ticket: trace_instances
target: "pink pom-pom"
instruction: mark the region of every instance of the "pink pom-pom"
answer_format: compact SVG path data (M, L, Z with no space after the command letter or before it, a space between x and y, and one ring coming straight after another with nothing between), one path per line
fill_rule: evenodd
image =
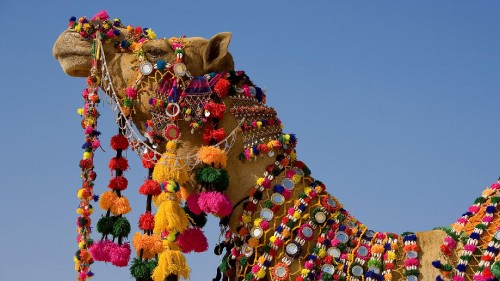
M260 269L260 266L258 264L254 264L256 265L253 265L251 271L256 274Z
M89 134L93 132L93 128L89 126L87 126L84 131L84 134Z
M263 230L267 230L269 227L269 222L265 220L263 220L260 222L260 226Z
M464 250L474 252L476 250L476 246L472 244L467 244L465 245L464 246Z
M181 233L178 238L178 243L184 253L188 253L192 251L199 252L205 252L208 248L208 244L207 239L203 233L199 228L195 227L194 228L190 228Z
M109 19L109 15L107 14L106 10L103 10L99 12L91 19L94 20L100 20L104 21Z
M196 215L200 215L203 211L200 208L200 206L198 202L200 195L198 194L193 193L191 194L190 194L186 201L188 207L191 212Z
M466 224L467 223L467 219L462 217L461 217L456 221L461 224Z
M83 271L82 271L78 274L79 278L78 276L79 279L77 280L86 280L88 276L87 277L87 272Z
M292 207L288 209L287 214L291 216L293 216L294 212L295 214L295 209Z
M83 99L87 100L88 98L89 93L87 88L86 88L82 91L82 95Z
M262 183L262 186L267 189L269 189L271 185L271 181L267 178L265 178Z
M111 38L115 37L115 35L113 31L114 30L108 30L106 33L106 37Z
M335 239L331 240L331 244L334 248L335 247L341 242L336 238L333 238Z
M482 220L484 222L491 223L493 220L493 216L484 216Z
M120 246L115 244L116 245L112 250L110 254L110 262L114 265L119 267L123 267L128 265L128 262L130 258L131 251L129 243L125 243Z
M130 87L126 89L126 93L127 97L129 97L131 99L135 99L137 96L137 90L134 89Z
M312 270L314 265L314 263L312 261L308 260L304 265L306 266L304 267L310 270Z
M94 242L92 246L89 249L90 252L92 257L95 261L101 261L108 262L110 261L110 257L109 252L110 254L110 249L114 247L114 243L108 240L106 240L102 241Z
M100 142L97 138L96 140L92 141L92 148L93 148L95 149L100 147Z
M492 189L497 190L495 189L500 189L500 183L498 182L493 183L490 187Z
M286 178L291 178L296 174L294 170L287 170L285 174Z
M414 258L410 258L412 259L406 259L404 262L405 267L414 266L418 266L419 264L419 263L418 259Z
M468 210L470 212L474 213L474 214L478 212L479 210L479 206L473 205L469 207Z
M454 275L452 280L455 281L465 281L464 277L458 276L459 275Z
M287 189L285 189L281 194L286 198L284 199L288 199L286 200L290 199L291 195L291 191Z
M201 210L205 212L214 214L216 216L220 217L224 217L228 215L232 212L232 204L227 197L223 194L219 192L204 192L200 194L198 201Z
M447 237L443 240L448 244L449 248L454 249L456 246L456 242L453 238L448 236L449 237Z

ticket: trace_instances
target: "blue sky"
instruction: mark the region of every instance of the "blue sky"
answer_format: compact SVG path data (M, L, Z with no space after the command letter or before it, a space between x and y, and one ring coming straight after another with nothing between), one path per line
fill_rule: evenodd
M268 88L268 104L276 108L287 132L296 133L299 138L298 157L309 165L315 177L325 182L331 194L337 197L352 214L376 231L422 231L454 222L481 191L500 176L500 132L498 123L500 110L500 3L492 1L222 1L161 1L144 3L121 1L119 6L109 2L38 1L28 4L19 0L0 3L0 24L4 26L0 74L3 100L0 144L3 149L0 165L2 179L0 217L3 223L0 235L0 280L72 280L74 276L72 256L75 251L76 190L79 184L78 160L81 156L82 133L79 127L80 117L74 113L81 104L80 94L85 81L65 76L51 53L52 43L66 27L69 16L91 16L105 8L112 17L120 17L123 23L153 28L160 37L185 35L209 37L221 31L234 32L230 48L237 68L246 71L257 85ZM193 271L191 280L212 280L218 260L211 252L219 234L213 219L212 226L206 228L211 248L207 253L187 256ZM135 191L145 175L134 154L129 153L133 169L126 175L130 182L127 193L137 206L129 218L133 223L142 211L143 199ZM94 280L129 280L128 270L96 263ZM110 148L106 153L97 153L98 193L102 192L109 177L107 162L112 156ZM100 124L103 144L116 132L109 107L103 106Z

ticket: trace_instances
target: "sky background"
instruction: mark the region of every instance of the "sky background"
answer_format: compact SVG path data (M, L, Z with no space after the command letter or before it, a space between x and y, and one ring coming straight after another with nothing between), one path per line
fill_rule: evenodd
M91 16L105 8L111 17L120 17L123 23L152 28L160 38L183 35L209 37L221 31L233 31L230 47L237 69L245 70L256 84L268 88L268 105L275 107L288 132L299 136L298 157L309 165L315 178L323 181L331 194L337 197L352 214L375 231L422 231L454 222L483 189L500 177L500 38L500 2L494 1L149 1L102 1L3 1L0 1L0 25L5 29L2 33L0 79L2 87L0 174L1 178L0 199L0 280L75 280L72 257L76 249L76 191L80 184L78 163L82 153L83 135L76 109L82 105L81 91L85 86L84 80L67 77L51 54L53 42L66 27L70 16ZM106 153L97 152L97 193L103 193L110 176L107 163L113 154L107 143L116 130L109 107L104 104L99 125ZM211 253L218 236L216 221L211 219L211 225L205 228L211 248L206 254L189 254L188 260L193 270L190 280L212 280L219 259ZM136 192L146 174L134 153L128 153L132 168L126 175L130 183L125 193L135 208L128 217L134 226L144 207L144 198ZM93 266L94 280L130 280L129 269L98 263ZM101 214L95 205L95 221Z

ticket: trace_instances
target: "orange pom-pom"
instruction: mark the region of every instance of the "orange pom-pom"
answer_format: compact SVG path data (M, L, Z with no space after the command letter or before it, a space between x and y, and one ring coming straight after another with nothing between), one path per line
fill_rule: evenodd
M128 199L123 196L118 198L113 202L113 203L110 208L111 213L116 216L116 215L120 215L129 213L131 210L131 208Z
M118 197L113 191L107 191L102 194L99 201L99 205L102 209L106 211L111 208L115 201Z
M227 165L227 157L226 153L222 150L216 147L210 146L203 146L199 149L198 153L198 157L200 161L208 165L212 165L212 164L217 168L225 168Z

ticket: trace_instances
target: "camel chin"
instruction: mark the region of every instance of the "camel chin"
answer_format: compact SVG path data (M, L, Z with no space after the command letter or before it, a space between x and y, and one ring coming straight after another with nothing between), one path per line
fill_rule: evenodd
M91 64L91 43L88 41L82 40L77 32L70 30L66 30L59 36L54 44L52 52L54 57L58 60L64 72L70 76L77 77L85 77L89 75Z

